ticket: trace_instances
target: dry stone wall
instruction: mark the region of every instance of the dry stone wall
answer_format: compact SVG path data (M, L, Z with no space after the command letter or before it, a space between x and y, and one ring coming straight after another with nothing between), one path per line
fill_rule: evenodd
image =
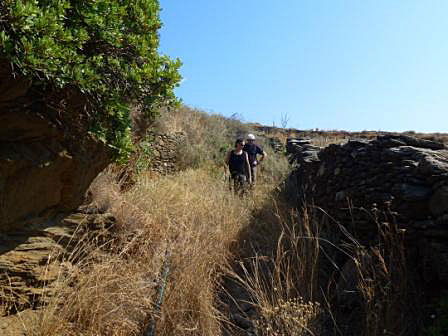
M148 136L151 140L149 145L150 157L149 169L154 172L165 175L174 173L177 169L177 162L178 148L185 140L186 135L182 132L168 133L160 133L153 131L149 131Z
M312 146L307 139L288 139L287 150L296 167L289 180L300 200L321 207L336 221L344 225L363 245L368 246L376 241L377 224L393 220L404 233L408 255L414 262L415 271L420 272L423 280L429 286L439 288L448 285L448 149L441 143L400 135L386 135L370 141L364 140L352 140L342 145L330 145L322 149Z

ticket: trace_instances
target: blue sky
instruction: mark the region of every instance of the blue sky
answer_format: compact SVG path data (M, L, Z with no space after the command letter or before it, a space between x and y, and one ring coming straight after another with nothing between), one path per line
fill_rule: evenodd
M289 118L288 127L303 129L373 130L394 131L448 132L448 1L444 0L349 0L178 0L160 0L163 27L160 32L160 51L172 57L179 57L183 63L181 73L184 79L176 93L187 105L227 116L237 113L245 121L280 126L282 115Z

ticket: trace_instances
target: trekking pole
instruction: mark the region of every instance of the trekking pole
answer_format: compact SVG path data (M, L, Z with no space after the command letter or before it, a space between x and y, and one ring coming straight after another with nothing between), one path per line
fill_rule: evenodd
M168 277L170 270L169 259L171 255L171 251L167 248L165 252L164 260L163 262L160 281L158 285L157 300L154 306L154 315L159 314L161 310L161 308L163 301L164 293L167 283ZM148 327L144 333L144 336L155 336L155 328L156 324L155 322L155 318L153 317L150 322Z

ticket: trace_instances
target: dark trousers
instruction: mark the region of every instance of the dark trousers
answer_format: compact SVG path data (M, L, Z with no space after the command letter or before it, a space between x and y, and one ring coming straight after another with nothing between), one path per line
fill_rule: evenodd
M246 181L246 175L241 173L231 173L231 177L233 181L233 186L235 194L236 193L243 193L245 189Z
M257 166L250 166L251 172L252 184L254 185L257 179Z

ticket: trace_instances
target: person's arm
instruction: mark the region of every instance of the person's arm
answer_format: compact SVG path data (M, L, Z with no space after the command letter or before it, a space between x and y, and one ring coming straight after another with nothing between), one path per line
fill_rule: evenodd
M249 184L250 183L252 183L252 179L250 165L247 152L242 152L245 154L246 164L246 169L248 173Z
M224 163L225 163L226 166L230 165L229 164L230 157L231 153L232 150L231 150L227 152Z
M260 156L260 159L256 161L261 162L267 157L267 156L266 152L263 150L258 146L257 147L257 154L261 155Z

